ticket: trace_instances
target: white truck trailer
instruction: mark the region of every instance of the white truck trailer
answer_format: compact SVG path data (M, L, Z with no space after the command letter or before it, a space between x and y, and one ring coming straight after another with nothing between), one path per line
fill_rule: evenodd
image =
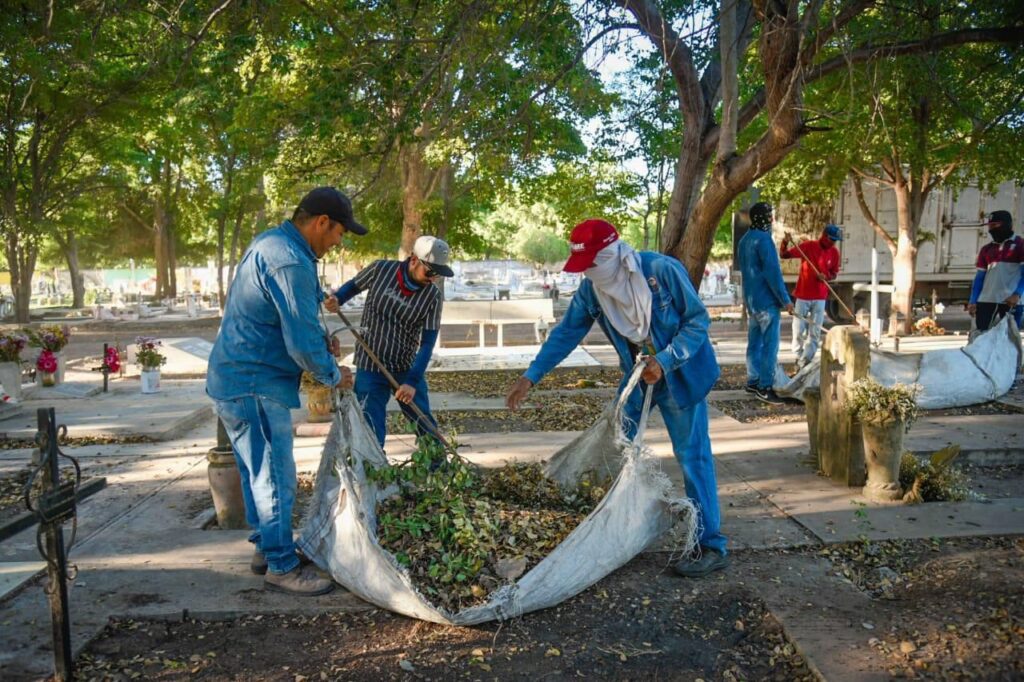
M917 258L915 300L918 304L930 304L933 292L944 305L965 303L969 296L979 250L989 239L985 223L987 214L995 210L1007 210L1014 216L1016 232L1021 233L1020 225L1024 217L1024 187L1011 181L1000 184L994 194L988 194L973 186L956 191L949 189L934 189L926 204L919 230L933 234L934 238L920 245ZM840 244L841 270L834 287L854 312L868 307L869 292L853 290L854 283L870 284L872 249L878 250L879 282L884 284L892 282L892 258L887 245L869 225L858 204L852 182L847 181L842 188L829 219L844 228L844 241ZM781 201L774 231L775 242L780 244L784 232L790 231L796 239L817 238L824 226L824 220L808 220L813 211L796 212ZM898 233L895 194L887 187L864 183L865 199L879 224L893 237ZM798 260L783 260L784 279L791 285L795 283L799 265ZM831 318L838 321L848 318L832 299L827 309ZM881 317L888 317L888 295L881 295ZM828 216L825 210L818 215Z

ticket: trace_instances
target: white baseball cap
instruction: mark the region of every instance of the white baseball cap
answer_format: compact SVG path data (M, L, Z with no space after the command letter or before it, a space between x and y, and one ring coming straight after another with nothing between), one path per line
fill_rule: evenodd
M455 275L448 264L450 259L450 248L446 242L434 236L422 235L414 243L413 252L420 260L427 264L432 271L441 276L450 277Z

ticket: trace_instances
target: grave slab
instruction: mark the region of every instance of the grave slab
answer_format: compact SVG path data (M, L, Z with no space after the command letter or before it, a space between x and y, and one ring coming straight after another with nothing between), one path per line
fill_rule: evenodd
M23 413L0 420L0 437L20 440L33 438L36 432L36 412L38 408L55 407L59 424L67 425L70 437L111 437L143 436L159 441L172 439L212 417L212 403L205 393L205 382L201 380L167 380L162 382L162 391L154 394L142 394L139 382L133 379L111 381L109 393L100 392L84 400L72 400L53 398L40 389L21 404Z
M196 337L162 338L160 350L168 360L161 369L162 377L182 377L205 376L207 369L209 358L213 345L210 341ZM128 346L128 356L133 364L137 348L134 343ZM138 374L139 368L131 363L130 368L131 373Z

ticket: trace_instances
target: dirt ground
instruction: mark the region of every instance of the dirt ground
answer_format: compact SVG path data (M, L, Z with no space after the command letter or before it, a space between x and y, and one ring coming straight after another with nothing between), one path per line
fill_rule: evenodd
M174 622L120 621L112 624L78 659L80 679L333 680L452 679L511 680L515 679L724 680L810 680L810 672L775 620L748 589L713 578L699 583L680 579L670 572L665 554L640 557L576 597L560 605L501 624L493 623L468 628L452 627L417 621L376 609L354 615L326 614L314 617L258 616L225 622Z
M878 605L870 616L877 629L865 632L867 641L893 679L912 678L935 680L1024 680L1024 537L942 540L899 540L875 543L856 543L819 550L835 565L837 575L849 580L873 597Z
M315 616L253 616L218 622L122 620L112 623L77 660L81 680L157 679L252 680L532 679L703 680L804 680L812 677L796 647L756 595L752 572L760 560L787 552L736 552L731 569L702 581L681 580L671 573L667 554L644 554L581 594L558 606L503 623L460 628L415 621L374 608L357 614L323 614ZM873 600L864 615L863 637L879 669L894 679L961 680L1024 680L1024 537L997 537L852 543L798 551L827 563L836 581L850 582Z

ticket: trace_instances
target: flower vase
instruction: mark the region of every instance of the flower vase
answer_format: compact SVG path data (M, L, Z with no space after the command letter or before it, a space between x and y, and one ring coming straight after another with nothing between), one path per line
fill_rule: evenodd
M160 392L160 368L143 368L140 373L141 383L141 392L144 394L150 394Z
M870 500L888 502L902 499L903 493L899 481L899 472L903 449L903 438L905 431L905 424L899 420L891 419L883 422L875 421L861 422L865 461L867 470L867 482L863 489L864 496Z
M18 362L11 361L7 362L0 362L0 385L2 385L4 391L13 401L17 402L21 400L22 394L21 371L21 364Z
M39 383L44 387L52 387L57 384L56 373L54 372L44 372L40 371L36 373L39 377Z

